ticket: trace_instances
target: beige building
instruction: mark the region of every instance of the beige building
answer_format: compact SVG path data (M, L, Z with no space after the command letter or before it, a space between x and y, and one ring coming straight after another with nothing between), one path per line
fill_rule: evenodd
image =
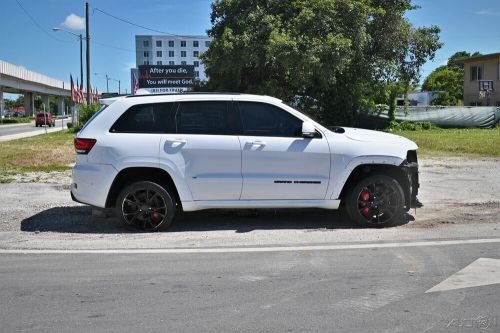
M491 54L468 58L461 61L464 65L464 106L500 106L500 53L495 53Z

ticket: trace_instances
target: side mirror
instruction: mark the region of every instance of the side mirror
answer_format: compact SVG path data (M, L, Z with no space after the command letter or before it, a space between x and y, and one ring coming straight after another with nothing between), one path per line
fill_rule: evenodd
M308 121L304 121L302 125L302 136L306 138L314 138L316 135L316 130L313 123Z

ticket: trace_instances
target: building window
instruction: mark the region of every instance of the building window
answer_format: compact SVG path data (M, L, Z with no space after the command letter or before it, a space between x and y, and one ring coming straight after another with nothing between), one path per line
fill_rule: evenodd
M168 46L170 47L174 47L174 41L168 41Z
M169 51L169 57L174 57L174 51Z
M162 47L162 42L163 41L160 40L156 41L156 47Z
M193 51L193 57L199 57L199 51Z
M181 65L186 65L187 64L186 61L181 61Z
M193 47L199 47L199 41L193 41Z
M148 58L149 56L149 51L144 51L144 57Z
M186 47L186 41L181 41L181 47Z
M181 57L186 57L186 51L181 51Z
M194 76L197 78L199 78L199 71L194 71Z
M169 61L169 65L174 65L174 61Z
M194 61L193 65L194 63L194 67L199 67L199 61Z
M212 41L205 41L205 46L208 47L210 46L211 42Z
M149 65L149 61L147 60L145 60L144 63L144 65Z
M157 51L156 54L157 57L162 57L162 51Z
M157 61L157 65L162 65L162 61Z
M149 47L149 41L148 40L144 40L143 43L143 47Z
M481 66L471 66L470 71L470 73L471 81L483 80L483 67Z

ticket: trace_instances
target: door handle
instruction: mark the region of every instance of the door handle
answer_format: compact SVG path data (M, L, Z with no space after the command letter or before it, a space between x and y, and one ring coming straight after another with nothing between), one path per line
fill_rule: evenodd
M165 142L168 145L173 148L178 148L183 146L187 144L187 140L181 139L166 139Z
M253 146L255 146L262 147L266 145L266 143L262 141L252 141L250 142L246 142L249 144Z

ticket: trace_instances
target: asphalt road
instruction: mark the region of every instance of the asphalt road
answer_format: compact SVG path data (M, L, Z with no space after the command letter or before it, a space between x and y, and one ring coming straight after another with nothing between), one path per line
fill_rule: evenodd
M0 137L26 133L28 133L40 131L44 131L44 128L36 127L34 123L29 123L27 124L5 125L0 125ZM56 120L55 128L61 128L61 119ZM66 127L67 122L71 121L70 117L63 120L64 124L64 127ZM50 126L48 129L52 129Z
M330 332L424 332L485 331L498 332L500 313L500 284L495 284L425 293L430 289L466 267L472 267L479 258L500 258L499 240L493 243L440 245L431 243L414 246L377 247L378 242L364 249L294 250L268 252L216 253L179 253L71 254L62 252L58 254L0 254L0 332L30 331L45 332ZM495 279L500 273L489 268L489 272L477 270L472 273L476 283L485 283L488 274Z

